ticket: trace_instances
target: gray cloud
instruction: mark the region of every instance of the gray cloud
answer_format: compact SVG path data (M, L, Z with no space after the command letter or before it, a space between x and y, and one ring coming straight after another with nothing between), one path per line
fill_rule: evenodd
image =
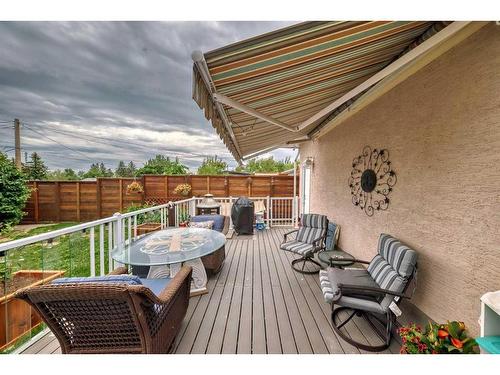
M24 124L22 141L23 151L40 152L51 169L70 167L84 170L93 161L104 161L108 167L114 168L119 160L133 160L139 165L157 153L180 157L183 162L192 168L196 167L205 155L219 155L235 166L233 159L191 98L191 52L196 49L208 51L236 41L286 26L284 22L0 22L0 44L3 50L0 60L0 151L13 149L13 128L1 122L18 117ZM274 153L279 158L290 154L290 150L281 150ZM70 151L46 137L48 137L77 151Z

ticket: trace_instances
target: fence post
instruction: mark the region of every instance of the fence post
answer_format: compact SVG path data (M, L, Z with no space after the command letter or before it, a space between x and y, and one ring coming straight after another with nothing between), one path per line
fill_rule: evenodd
M191 217L196 215L196 198L197 197L193 196L190 201L189 203L190 207L190 215Z
M56 198L55 196L56 215L56 221L59 222L61 221L61 207L60 194L61 196L60 184L58 180L56 183L55 181L55 192Z
M77 213L76 211L77 217L77 222L81 222L81 218L80 199L80 183L79 180L76 184L76 205Z
M269 194L266 199L267 213L267 227L270 228L271 226L271 202Z
M96 207L97 219L100 219L102 215L101 200L101 190L102 192L101 185L101 180L102 179L98 178L96 180Z
M35 180L34 185L34 219L35 223L38 223L39 221L39 193L38 184Z

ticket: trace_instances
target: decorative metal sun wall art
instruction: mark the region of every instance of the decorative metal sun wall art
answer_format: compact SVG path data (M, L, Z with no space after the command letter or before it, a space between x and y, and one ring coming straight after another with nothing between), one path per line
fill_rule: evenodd
M369 146L365 146L361 155L353 159L351 174L348 181L352 197L352 203L364 211L369 216L373 216L375 211L387 209L390 201L388 196L397 180L396 174L392 169L388 150L384 149L373 149Z

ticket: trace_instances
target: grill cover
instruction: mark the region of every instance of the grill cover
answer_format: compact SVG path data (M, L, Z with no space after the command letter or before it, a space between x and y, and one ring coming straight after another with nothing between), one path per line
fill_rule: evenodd
M233 223L234 230L239 234L253 234L254 205L252 201L245 197L239 197L233 205L231 212L231 216Z

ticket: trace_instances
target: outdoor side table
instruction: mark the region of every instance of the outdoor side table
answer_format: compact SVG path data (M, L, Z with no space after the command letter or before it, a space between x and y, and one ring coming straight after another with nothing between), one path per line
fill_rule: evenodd
M134 266L150 266L148 278L174 277L183 264L192 266L191 296L207 293L207 275L201 257L212 253L226 245L225 235L214 230L199 228L170 228L150 233L140 237L129 245L127 244L120 249L115 249L111 255L116 262Z
M341 268L350 266L354 264L354 257L350 254L340 249L335 250L323 251L318 253L318 259L323 263L331 267L337 268Z

